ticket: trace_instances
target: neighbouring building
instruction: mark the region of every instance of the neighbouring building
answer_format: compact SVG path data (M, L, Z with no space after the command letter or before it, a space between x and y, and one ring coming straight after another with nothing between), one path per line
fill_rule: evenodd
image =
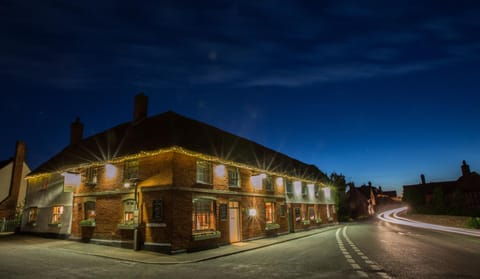
M18 212L22 207L24 203L27 185L25 178L30 171L28 166L25 161L26 157L26 144L19 140L16 145L16 150L13 158L6 160L0 162L0 219L11 219L15 218Z
M83 125L79 119L72 123L70 144L27 176L28 188L22 231L45 234L103 244L166 252L191 251L256 238L308 229L337 221L334 201L335 189L326 185L327 176L315 166L306 164L254 142L170 111L151 117L147 115L148 97L140 93L134 98L134 119L87 138L83 138Z
M403 185L403 196L404 200L417 209L435 209L435 207L455 213L480 213L480 174L470 171L470 168L466 161L462 161L461 170L462 175L456 180L452 181L432 182L426 182L425 176L421 173L421 183L412 185Z

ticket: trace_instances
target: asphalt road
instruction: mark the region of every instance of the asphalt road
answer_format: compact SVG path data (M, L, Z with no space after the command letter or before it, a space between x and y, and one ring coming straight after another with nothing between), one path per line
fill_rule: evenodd
M328 231L308 237L238 254L193 264L169 265L152 265L115 260L79 254L56 248L42 239L28 238L12 241L7 238L0 239L0 278L159 278L339 278L480 278L480 238L399 226L386 223L381 220L358 224L349 224L337 229Z

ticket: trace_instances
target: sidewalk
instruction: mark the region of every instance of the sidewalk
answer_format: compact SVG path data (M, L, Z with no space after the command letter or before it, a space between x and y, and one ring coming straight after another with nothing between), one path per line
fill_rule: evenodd
M48 248L63 250L76 253L96 256L125 261L142 263L147 264L162 264L167 265L193 263L217 258L235 254L281 243L310 236L335 229L340 225L331 225L331 226L299 232L282 235L275 237L271 237L242 242L221 246L218 248L195 252L170 255L147 251L136 251L129 249L77 242L76 241L60 240L51 242Z

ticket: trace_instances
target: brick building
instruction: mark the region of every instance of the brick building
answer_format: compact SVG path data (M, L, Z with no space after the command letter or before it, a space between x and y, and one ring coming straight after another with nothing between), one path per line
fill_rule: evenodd
M78 119L71 125L71 143L66 148L33 171L28 177L28 189L23 231L54 234L96 243L169 252L200 249L249 239L303 230L337 220L333 199L334 189L324 185L327 178L316 166L306 164L251 141L169 111L152 117L147 116L148 98L140 93L135 99L133 120L84 139L83 135L83 125Z

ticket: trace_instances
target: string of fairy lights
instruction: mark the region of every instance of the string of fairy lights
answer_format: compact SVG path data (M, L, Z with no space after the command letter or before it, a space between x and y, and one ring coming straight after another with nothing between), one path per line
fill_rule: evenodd
M109 164L113 165L122 163L126 161L142 159L143 158L155 156L171 152L188 156L213 163L221 164L225 165L249 170L255 173L261 173L293 180L301 180L302 182L318 184L324 187L327 186L322 182L296 177L283 173L272 171L262 169L245 164L227 160L210 155L208 155L193 151L177 146L172 146L174 147L165 148L152 151L142 151L138 153L100 162L94 162L85 164L81 164L77 166L58 170L51 172L45 172L33 175L27 175L26 180L36 179L54 174L61 174L67 172L74 172L81 168L101 167ZM332 187L330 184L328 187Z

